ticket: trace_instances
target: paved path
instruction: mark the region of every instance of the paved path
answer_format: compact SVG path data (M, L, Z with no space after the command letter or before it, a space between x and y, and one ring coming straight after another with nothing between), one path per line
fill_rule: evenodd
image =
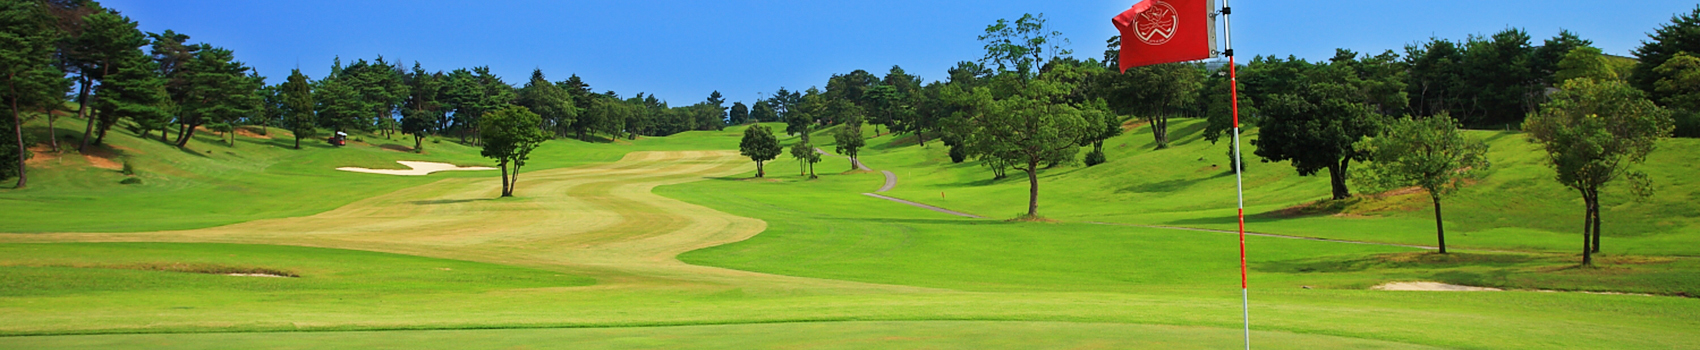
M887 200L899 203L917 207L937 212L946 214L978 219L985 219L985 217L959 212L937 207L896 198L886 196L873 193L863 193L863 195Z
M879 189L875 193L881 193L889 191L894 188L897 184L897 180L896 175L892 172L888 170L881 170L885 177L885 184Z

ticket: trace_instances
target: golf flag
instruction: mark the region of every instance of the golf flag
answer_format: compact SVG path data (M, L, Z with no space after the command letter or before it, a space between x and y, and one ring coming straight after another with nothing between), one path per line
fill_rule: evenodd
M1205 59L1216 56L1215 23L1215 0L1143 0L1114 18L1112 22L1121 33L1120 66L1122 72L1130 68L1148 65Z

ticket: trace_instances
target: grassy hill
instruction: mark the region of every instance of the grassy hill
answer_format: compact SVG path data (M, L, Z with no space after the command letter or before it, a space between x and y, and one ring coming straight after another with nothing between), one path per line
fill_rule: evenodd
M0 190L0 232L127 232L200 228L261 219L311 215L376 195L450 178L495 177L495 172L443 172L424 177L405 177L352 173L334 169L348 166L381 169L407 169L396 160L431 161L467 165L493 166L493 161L479 156L479 148L463 144L451 136L429 138L421 152L412 152L412 137L398 134L391 138L365 133L353 134L347 147L333 147L322 139L304 139L300 150L293 149L294 141L289 131L271 128L268 136L246 131L235 137L235 146L225 143L220 136L202 129L185 149L157 140L157 133L147 140L125 130L110 130L105 143L85 157L74 150L83 120L62 116L56 126L65 150L55 154L40 146L29 164L30 184L24 190ZM635 141L587 142L563 140L549 141L533 153L524 172L615 161L630 151L723 148L738 141L719 138L645 139ZM47 139L46 123L38 118L26 129L40 140ZM120 172L122 163L132 165L141 184L119 184L128 177ZM7 189L15 179L0 182Z
M1172 122L1171 149L1154 150L1149 128L1139 128L1105 143L1109 162L1095 167L1065 166L1041 172L1040 213L1046 217L1073 222L1107 222L1234 230L1235 180L1227 164L1228 143L1211 144L1200 137L1203 121L1189 119ZM1580 249L1581 197L1552 180L1554 174L1544 163L1544 155L1520 133L1504 131L1470 131L1469 135L1488 141L1492 168L1485 178L1444 199L1449 245L1470 248L1565 252ZM1258 163L1248 142L1245 187L1249 231L1352 240L1434 245L1433 215L1425 192L1407 190L1330 202L1326 174L1302 178L1286 163ZM1664 141L1643 168L1657 185L1654 197L1634 199L1625 186L1608 187L1604 196L1604 252L1615 254L1700 256L1700 186L1691 174L1700 171L1700 139L1671 139ZM1026 208L1027 180L1019 176L993 181L989 171L973 162L952 165L941 144L915 148L912 139L887 136L869 142L872 149L861 156L865 164L897 173L900 185L888 195L995 218L1013 218ZM1246 141L1256 138L1255 130L1244 137Z

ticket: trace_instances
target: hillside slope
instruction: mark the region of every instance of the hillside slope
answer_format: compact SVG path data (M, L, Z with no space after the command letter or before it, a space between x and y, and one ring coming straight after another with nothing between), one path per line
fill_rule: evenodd
M1061 166L1041 172L1040 214L1057 220L1176 226L1234 230L1235 178L1227 165L1228 141L1212 144L1202 139L1203 120L1185 119L1171 123L1171 149L1154 150L1150 128L1140 127L1105 143L1109 162L1095 167ZM1469 135L1489 142L1492 168L1486 177L1443 200L1449 245L1464 247L1565 252L1578 248L1582 206L1581 197L1557 183L1540 150L1521 133L1508 131L1470 131ZM1329 197L1326 174L1302 178L1286 163L1263 163L1251 155L1255 130L1245 135L1248 168L1244 178L1249 231L1355 240L1434 245L1434 221L1426 194L1412 189L1336 202L1312 203ZM1605 252L1619 254L1700 256L1700 186L1692 175L1700 170L1700 139L1668 139L1642 168L1654 179L1656 195L1643 199L1633 198L1625 185L1607 187L1604 203ZM973 161L952 165L942 144L914 145L913 138L886 135L871 141L861 159L876 169L892 170L901 179L892 196L995 218L1013 218L1025 209L1028 182L1014 170L1008 179L992 180L991 172Z
M51 154L43 143L29 164L30 183L25 189L10 189L12 179L0 183L0 232L129 232L201 228L260 219L311 215L376 195L449 178L500 176L497 172L447 172L418 177L361 174L334 170L346 166L386 169L407 169L394 161L407 160L493 166L492 161L479 155L479 148L462 144L453 136L431 137L416 154L410 135L396 135L392 138L360 133L351 136L348 147L333 147L322 139L303 139L300 150L293 149L293 137L285 130L271 128L268 136L249 131L238 134L233 147L214 133L201 130L185 149L158 140L157 132L146 139L125 130L110 130L105 143L85 157L74 150L83 120L62 116L56 126L65 151ZM547 142L533 153L523 172L619 160L626 153L643 150L720 149L736 146L736 135L729 132L688 132L674 137L596 142L561 140ZM47 139L46 123L38 118L27 129L38 141ZM120 172L123 163L132 165L141 184L119 184L128 177Z

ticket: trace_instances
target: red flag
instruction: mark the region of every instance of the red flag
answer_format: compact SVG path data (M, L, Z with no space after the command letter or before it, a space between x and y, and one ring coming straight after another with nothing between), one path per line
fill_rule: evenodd
M1215 0L1143 0L1111 20L1121 34L1120 66L1122 71L1134 67L1157 64L1205 59L1215 56L1215 35L1214 14Z

